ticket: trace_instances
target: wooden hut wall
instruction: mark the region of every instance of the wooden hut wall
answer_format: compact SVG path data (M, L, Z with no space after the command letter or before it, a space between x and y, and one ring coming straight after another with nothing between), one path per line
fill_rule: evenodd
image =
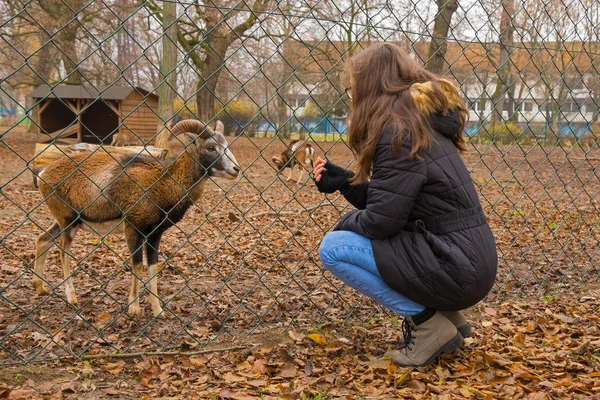
M157 119L158 101L157 96L149 96L144 100L143 96L134 90L126 99L122 100L120 107L121 114L124 118L120 131L132 131L145 141L148 141L156 135L157 131L158 117Z

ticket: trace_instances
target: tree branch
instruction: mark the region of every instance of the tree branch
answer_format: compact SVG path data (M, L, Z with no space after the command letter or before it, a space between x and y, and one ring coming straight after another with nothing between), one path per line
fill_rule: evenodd
M85 355L80 358L83 360L88 360L104 358L113 358L118 359L129 358L133 358L145 356L189 356L202 354L206 354L218 352L224 352L237 350L241 350L246 348L246 346L234 346L234 347L211 349L188 352L173 351L169 352L146 352L126 353L118 354L120 353L110 354L103 354Z
M257 13L265 11L266 5L268 0L255 0L249 15L248 18L233 29L228 36L229 43L231 43L242 36L249 29L253 26L257 19Z
M197 69L200 69L204 63L204 61L194 50L193 46L190 45L181 33L182 32L178 32L177 37L179 42L185 50L185 54L189 56Z

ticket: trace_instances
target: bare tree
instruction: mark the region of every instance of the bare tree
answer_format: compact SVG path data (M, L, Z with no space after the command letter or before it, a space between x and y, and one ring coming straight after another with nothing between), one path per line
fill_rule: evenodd
M426 69L437 74L442 74L447 64L446 58L448 34L450 29L452 18L458 7L458 0L437 0L438 11L434 20L434 25L428 55L428 60L426 64Z
M134 81L134 72L130 65L134 58L134 51L133 38L137 38L138 27L139 21L133 13L135 9L135 0L115 0L114 9L118 17L117 23L109 24L116 32L115 37L117 57L116 62L121 75L126 81L130 83Z
M163 0L162 15L161 19L163 28L161 70L160 72L161 80L158 92L159 98L158 110L159 116L162 121L159 121L159 133L163 127L162 125L168 121L173 115L173 104L176 94L176 84L177 48L176 44L177 36L177 27L176 22L177 12L176 3ZM163 131L157 136L156 143L156 147L166 147L166 140L168 137L168 132Z
M214 115L215 91L222 69L225 64L227 51L230 45L238 39L242 39L258 20L258 16L265 10L268 0L255 0L250 7L242 3L226 0L222 0L218 2L213 1L205 6L197 3L189 6L187 14L191 19L185 20L179 19L178 41L195 68L199 76L196 99L198 114L201 120L206 121L212 120ZM149 7L156 13L161 13L161 8L153 1L149 1Z
M36 23L41 23L47 31L53 32L54 36L54 43L60 52L63 64L66 74L65 82L71 84L82 84L82 75L78 68L79 60L77 49L77 36L81 26L89 17L86 11L89 2L85 0L38 0L36 5L40 8L44 15L37 14Z
M2 13L10 19L2 25L0 33L11 45L6 45L4 41L0 46L1 61L0 66L4 75L9 78L4 83L14 87L40 86L40 84L50 82L53 74L57 71L54 55L55 48L47 32L36 22L40 17L40 11L35 4L29 4L24 8L19 0L5 0L2 5ZM25 64L28 68L21 68Z
M500 23L500 34L498 46L499 48L499 55L496 67L496 73L497 77L495 90L491 97L493 110L491 121L492 125L499 124L502 120L502 114L504 110L504 101L508 93L508 108L507 110L510 116L514 111L514 92L515 88L511 57L514 50L514 30L513 20L515 12L514 0L502 0L502 13Z

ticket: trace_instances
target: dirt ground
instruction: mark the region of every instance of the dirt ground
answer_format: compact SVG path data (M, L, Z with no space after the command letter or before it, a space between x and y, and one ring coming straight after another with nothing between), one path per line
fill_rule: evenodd
M183 221L166 233L161 244L161 260L165 265L157 282L167 318L153 319L147 294L142 294L143 317L132 318L126 314L130 275L123 262L129 257L121 234L104 238L79 232L71 250L80 263L71 262L79 304L78 309L66 304L63 279L56 250L47 258L46 281L54 287L49 296L37 296L30 283L36 236L52 222L26 168L41 137L15 129L4 135L0 149L0 363L5 365L62 358L60 362L2 368L0 378L0 397L15 398L15 390L31 390L25 396L89 398L180 398L253 398L259 395L276 398L374 397L439 395L486 397L494 379L517 391L501 392L503 396L556 396L554 381L570 376L569 383L557 387L565 392L581 384L572 396L600 395L598 368L598 333L594 328L599 304L594 285L598 277L598 163L600 152L568 147L472 145L465 156L497 240L500 265L496 286L484 304L468 312L479 332L456 359L445 360L429 370L408 372L381 365L369 366L401 335L397 320L323 271L318 256L319 241L349 207L341 198L319 194L305 175L301 186L276 173L270 159L285 147L279 139L230 138L232 151L245 170L242 178L235 182L216 180L208 183L202 200L187 213ZM138 359L119 359L76 362L64 357L154 351L194 351L211 347L247 346L242 351L232 350L189 357L168 356ZM554 355L537 361L555 363L542 374L530 372L541 364L526 364L515 373L515 355L535 349ZM352 155L344 143L317 143L318 153L341 165L348 165ZM173 394L159 384L164 380L189 388ZM560 369L560 359L581 364L576 371ZM479 377L480 389L473 382L483 365L496 375ZM301 333L319 332L324 341L310 339ZM534 324L521 333L519 323ZM381 391L369 393L366 388L380 387ZM317 360L306 368L308 358Z

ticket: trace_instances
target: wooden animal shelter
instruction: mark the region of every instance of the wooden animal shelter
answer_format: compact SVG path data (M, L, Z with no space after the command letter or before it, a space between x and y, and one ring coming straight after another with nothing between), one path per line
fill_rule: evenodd
M82 142L93 143L110 143L112 134L119 132L132 132L146 142L153 138L157 132L158 122L157 112L158 108L158 96L140 87L125 86L95 87L88 85L59 85L52 87L48 85L43 85L36 88L31 95L35 106L32 111L32 118L38 127L38 133L49 135L47 142L54 140L59 143L69 144Z

